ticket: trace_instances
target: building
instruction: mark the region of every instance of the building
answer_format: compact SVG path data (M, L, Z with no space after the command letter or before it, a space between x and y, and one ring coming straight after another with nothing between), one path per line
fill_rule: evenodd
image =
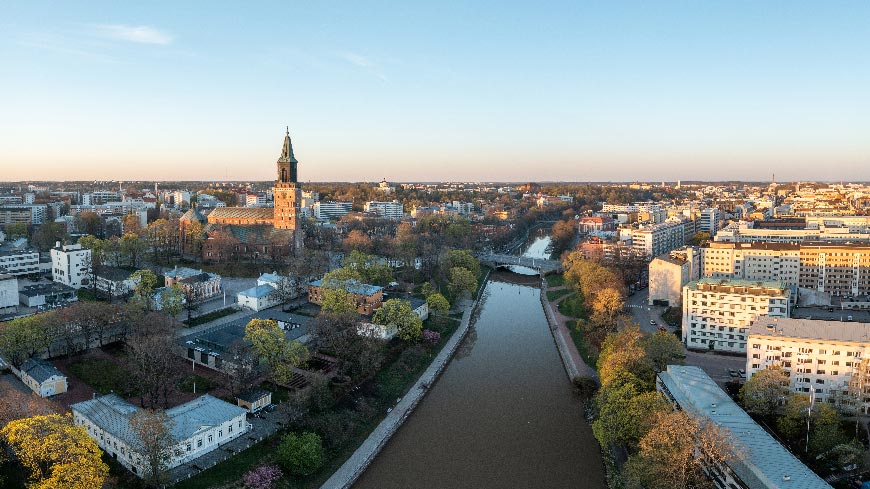
M705 349L741 353L745 352L749 326L760 316L789 317L791 290L779 282L750 281L733 279L717 279L705 278L686 285L683 289L683 300L682 340L689 349Z
M132 293L137 283L130 278L132 272L123 269L112 267L100 267L95 277L96 289L110 297L121 297L126 295Z
M217 296L221 294L221 276L216 274L177 266L173 269L165 273L165 282L164 286L168 288L176 284L182 288L186 297L196 302L204 301Z
M51 283L49 284L43 284L27 285L18 290L19 303L27 307L58 307L78 300L76 289L59 283Z
M91 268L91 250L84 248L79 244L63 245L59 242L50 251L52 262L52 275L55 282L77 289L90 284Z
M337 220L343 217L352 211L352 202L332 201L318 201L313 204L313 214L316 219L321 220Z
M710 236L714 236L721 226L722 218L721 212L719 208L714 207L712 208L708 208L701 211L699 227L699 231L705 232L710 234Z
M66 392L68 388L67 377L51 364L46 361L41 359L29 358L18 368L12 367L13 373L20 378L22 382L34 392L41 397L48 397Z
M388 202L374 201L366 202L364 208L365 212L372 212L383 218L399 220L404 216L404 211L403 204L395 200L394 201Z
M756 281L780 281L790 286L797 286L801 267L800 251L801 245L781 243L735 243L713 242L702 250L703 272L704 276L716 278L732 278Z
M750 326L746 362L747 379L760 370L773 366L780 366L789 374L791 390L798 393L814 393L817 400L835 403L850 403L859 398L861 412L867 415L870 410L870 339L870 323L860 323L805 319L780 318L761 316Z
M0 270L6 273L14 276L33 275L38 274L40 269L40 256L37 251L27 250L12 250L0 252Z
M263 194L250 193L245 195L245 205L248 207L264 207L269 203L267 196Z
M595 232L612 232L616 231L616 224L613 218L609 216L582 216L578 221L578 232L582 234L589 234Z
M870 243L861 244L851 243L829 243L804 241L800 247L800 273L798 281L798 287L838 296L870 295Z
M670 218L665 222L641 227L631 231L631 243L637 256L644 256L648 259L667 253L686 244L694 234L693 226L689 229L688 223L695 224L691 221L677 218Z
M718 489L823 489L832 487L807 467L759 425L744 411L699 367L669 365L666 370L656 375L656 387L675 407L703 420L712 421L728 434L735 448L733 455L724 465L707 465L708 475Z
M676 307L681 304L683 288L689 282L700 279L700 250L696 247L685 247L681 250L676 250L656 258L651 261L648 268L649 274L649 289L648 304Z
M13 275L0 271L0 315L11 314L17 312L17 307L19 303L18 286L18 279Z
M272 392L264 389L255 388L240 394L236 396L236 401L237 405L246 409L250 413L254 413L259 411L271 404Z
M730 225L718 231L715 235L714 240L724 242L765 242L798 244L804 241L849 242L861 242L866 243L870 242L870 233L861 231L851 232L848 227L841 227L831 228L823 227L816 229L787 229L753 228L739 225L735 226Z
M280 287L295 287L296 283L295 279L280 276L275 272L271 273L264 273L258 278L256 286L237 293L237 301L240 306L246 307L255 311L260 311L272 307L281 303L281 294L277 292ZM290 280L287 284L281 283L286 280Z
M246 420L247 410L211 396L206 395L165 411L168 431L177 442L170 450L171 455L165 466L170 469L198 458L216 449L249 431L252 427ZM85 428L87 433L108 456L115 459L138 476L142 477L148 474L150 469L140 438L132 426L131 420L143 410L114 394L110 394L71 405L74 423Z
M244 341L245 326L253 319L274 320L284 333L287 341L308 342L308 325L312 318L304 316L273 310L259 312L251 316L242 318L189 335L178 340L179 348L179 354L198 366L202 366L221 371L228 371L229 364L233 362L232 351L235 346L246 348L250 347L250 343Z
M337 285L350 293L360 314L369 315L373 314L383 304L383 287L365 284L353 280L349 280ZM320 306L322 299L323 289L330 287L323 285L322 279L309 283L308 292L308 301Z

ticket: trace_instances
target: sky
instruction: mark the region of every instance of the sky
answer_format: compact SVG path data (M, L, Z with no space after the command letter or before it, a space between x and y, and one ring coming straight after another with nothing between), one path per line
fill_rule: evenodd
M473 1L404 2L352 1L198 2L36 1L0 2L0 180L273 180L285 129L289 125L302 181L552 181L769 180L870 180L870 2L740 1L697 2Z

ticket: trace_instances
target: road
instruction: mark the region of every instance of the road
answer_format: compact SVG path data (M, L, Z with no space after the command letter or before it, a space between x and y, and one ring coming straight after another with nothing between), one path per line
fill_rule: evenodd
M224 295L222 294L217 297L201 303L197 311L195 312L194 317L202 315L231 305L236 303L238 292L256 286L257 278L221 277L221 286L225 293L226 297L226 302L224 302ZM186 319L186 311L178 316Z
M648 293L648 289L643 289L628 297L626 303L626 307L630 313L633 320L639 324L642 332L652 333L658 331L659 326L665 327L668 331L673 332L674 328L667 325L660 315L667 309L660 306L647 306ZM650 320L654 320L659 324L655 326L650 324Z

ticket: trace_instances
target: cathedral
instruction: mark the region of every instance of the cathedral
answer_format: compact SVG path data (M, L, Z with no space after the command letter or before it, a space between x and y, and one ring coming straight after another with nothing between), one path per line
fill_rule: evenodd
M298 182L297 161L293 153L292 144L288 129L285 136L280 157L277 161L277 179L273 187L274 208L234 207L216 208L205 218L193 209L187 212L180 220L180 224L184 230L187 221L195 219L204 224L205 239L202 246L202 260L207 261L227 261L231 259L252 259L269 258L278 259L290 253L291 249L300 249L303 241L303 233L299 219L299 209L301 198L301 188Z

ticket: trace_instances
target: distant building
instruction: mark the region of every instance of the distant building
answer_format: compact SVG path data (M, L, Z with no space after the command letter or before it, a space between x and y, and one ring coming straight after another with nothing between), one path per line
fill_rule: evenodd
M616 230L616 224L613 218L609 216L583 216L578 221L578 232L582 234L589 234L595 232L612 232Z
M16 277L7 273L3 273L2 269L0 269L0 314L8 314L17 312L17 307L19 303L18 286L18 281Z
M52 283L48 284L39 284L23 286L18 292L19 303L27 307L39 307L43 306L52 307L58 307L69 303L78 301L76 289L59 283Z
M169 451L171 455L166 465L170 469L198 458L237 438L250 430L251 426L246 419L247 410L211 396L205 395L165 411L168 421L167 428L176 442ZM142 477L148 474L150 469L139 436L131 425L132 419L143 410L114 394L110 394L71 405L74 423L85 428L88 434L109 457L114 459L138 476Z
M712 208L708 208L701 211L700 222L698 231L706 232L710 234L711 237L714 236L721 226L722 216L719 208L714 207Z
M135 281L130 278L132 272L123 269L112 267L100 267L96 277L96 289L110 297L121 297L126 295L132 293L136 285Z
M649 292L648 301L649 305L661 305L675 307L681 304L683 287L690 282L700 278L700 250L695 247L686 247L679 251L675 250L669 254L658 257L652 260L649 265Z
M237 405L248 410L249 413L254 413L259 411L271 404L272 392L264 389L255 388L240 394L236 396Z
M689 349L711 349L739 353L745 353L749 327L759 316L788 317L790 313L790 289L779 282L770 282L704 278L686 285L683 289L683 300L682 340Z
M12 367L13 373L20 378L22 382L34 392L41 397L48 397L66 392L68 388L67 377L51 364L46 361L41 359L29 358L18 368Z
M345 216L352 211L352 202L328 201L317 201L312 204L314 217L319 220L337 220Z
M169 288L176 284L181 287L187 298L191 298L195 301L203 301L220 295L222 291L221 286L221 276L216 274L177 266L173 269L165 273L165 287Z
M52 260L52 270L53 280L58 283L77 289L90 284L91 268L91 250L84 248L79 244L63 245L59 242L51 249L50 253Z
M388 219L393 219L397 220L402 218L404 214L403 204L395 200L390 202L371 201L366 203L364 208L365 212L370 212L375 213L379 216Z
M740 489L832 489L829 485L807 467L760 426L742 409L699 367L668 365L667 370L657 374L656 387L674 406L693 416L715 423L730 439L736 449L734 455L724 465L707 464L707 473L717 488Z
M0 270L13 276L34 275L39 273L40 269L40 257L39 252L31 250L10 250L6 251L0 251Z

